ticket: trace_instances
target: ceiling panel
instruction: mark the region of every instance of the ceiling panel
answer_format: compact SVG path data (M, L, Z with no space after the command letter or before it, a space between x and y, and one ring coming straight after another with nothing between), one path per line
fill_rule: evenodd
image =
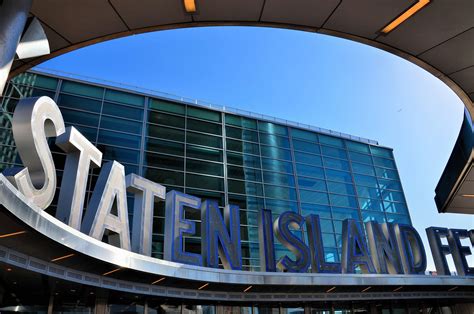
M472 66L460 71L459 71L451 75L450 76L451 79L461 86L466 93L473 93L474 91L474 66Z
M340 0L294 0L290 1L286 0L266 0L261 20L264 22L271 22L289 24L296 24L320 28L324 22L330 15L334 9L339 4Z
M264 0L196 0L197 8L197 14L193 15L195 21L258 21L260 16L264 2Z
M184 11L183 1L155 0L139 0L135 1L125 0L112 0L111 2L129 27L133 29L161 25L176 23L192 22L191 16Z
M413 3L414 1L399 0L387 1L359 0L355 1L343 1L324 26L324 28L330 29L370 38L375 38L381 29Z
M83 0L79 1L71 0L41 0L39 1L34 1L31 12L42 21L62 35L70 41L75 43L127 30L126 26L123 23L110 5L106 0Z
M418 56L429 64L436 65L437 68L445 73L449 74L464 68L474 65L474 28L471 29L435 47Z
M387 35L376 40L392 45L411 54L417 55L449 39L454 37L462 32L474 27L474 0L457 0L455 1L433 1L427 6L407 20Z
M57 50L68 46L69 42L47 26L43 24L43 28L47 37L50 47L50 51L52 52Z

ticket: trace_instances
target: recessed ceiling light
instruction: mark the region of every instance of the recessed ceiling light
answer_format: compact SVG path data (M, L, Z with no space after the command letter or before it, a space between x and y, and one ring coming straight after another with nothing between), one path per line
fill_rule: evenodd
M420 0L412 6L391 22L380 31L385 34L386 34L390 32L401 24L424 7L430 3L430 0Z

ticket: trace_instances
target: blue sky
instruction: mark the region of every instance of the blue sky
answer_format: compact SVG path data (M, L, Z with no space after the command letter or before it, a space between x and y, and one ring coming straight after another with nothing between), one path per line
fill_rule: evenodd
M42 67L119 82L198 99L330 129L376 140L382 145L393 148L414 225L424 240L427 252L429 269L434 269L424 230L428 225L470 229L474 227L474 216L450 214L438 214L433 198L435 188L457 137L463 116L463 105L454 93L438 79L415 65L381 50L346 40L318 34L287 30L245 27L213 27L164 31L134 36L102 43L72 52L44 63ZM474 263L471 255L470 264Z

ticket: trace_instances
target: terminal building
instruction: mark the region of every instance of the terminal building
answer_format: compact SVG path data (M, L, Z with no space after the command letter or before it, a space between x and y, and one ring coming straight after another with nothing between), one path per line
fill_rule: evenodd
M48 96L58 104L66 124L74 126L103 153L103 162L117 160L124 165L126 174L134 173L165 186L167 191L175 190L207 200L215 200L221 208L228 204L239 205L242 258L242 273L228 272L221 270L219 282L212 282L211 275L195 278L193 267L179 275L177 270L168 272L155 269L149 273L117 266L109 258L98 259L75 251L65 242L59 243L24 226L10 214L2 213L2 227L12 230L0 236L0 267L4 268L0 276L0 311L100 313L110 312L141 313L273 313L461 313L474 296L472 285L460 286L454 277L441 280L431 275L413 276L410 280L399 277L368 279L361 274L320 277L311 286L299 285L288 276L282 285L249 284L238 276L261 276L257 214L262 208L271 209L275 217L288 210L304 216L314 214L320 217L324 257L327 262L341 262L342 220L353 219L362 224L369 221L388 222L412 225L392 150L375 141L253 113L194 102L153 92L108 85L71 76L32 71L19 74L7 84L2 100L0 162L1 170L22 166L14 142L11 128L13 112L19 100L26 97ZM164 260L165 202L158 202L154 207L151 257ZM65 154L51 142L59 188L65 161ZM184 238L184 247L187 252L201 253L199 233ZM100 169L90 170L85 204L90 199ZM292 254L275 239L276 258ZM129 220L133 221L133 196L129 195ZM58 197L45 212L54 217ZM296 232L302 241L308 241L305 229ZM200 225L199 217L187 217Z

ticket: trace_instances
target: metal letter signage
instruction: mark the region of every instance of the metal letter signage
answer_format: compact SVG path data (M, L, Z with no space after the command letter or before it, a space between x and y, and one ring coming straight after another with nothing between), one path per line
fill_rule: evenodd
M151 256L154 212L155 202L165 199L164 258L172 262L217 268L222 264L225 269L242 270L242 254L240 228L240 208L229 204L220 208L218 203L175 191L166 192L165 187L135 174L125 175L124 166L114 160L103 165L88 206L82 219L90 167L101 167L102 153L73 126L66 129L60 110L54 101L47 97L22 99L15 109L12 129L20 157L25 167L8 169L3 172L10 182L3 181L15 195L23 194L23 203L30 202L27 208L41 212L51 204L55 195L57 180L55 167L48 141L49 137L56 137L55 144L67 154L59 195L56 214L58 220L92 237L112 245L144 255ZM274 218L270 209L261 209L258 214L258 233L261 271L272 272L352 273L405 274L424 274L427 264L425 251L419 234L411 225L370 222L365 223L366 236L363 231L361 223L351 219L344 220L342 226L341 263L333 252L326 254L319 216L311 214L305 217L289 210ZM431 227L426 230L437 271L441 275L451 275L446 258L447 254L452 254L457 273L463 276L474 276L474 268L469 266L466 259L471 253L471 248L460 241L467 238L474 245L474 230L466 230ZM128 217L127 192L134 194L132 235L131 240ZM277 254L282 257L277 261L275 251L275 239L293 254ZM447 245L442 243L441 238L446 238ZM200 229L196 228L200 219Z

